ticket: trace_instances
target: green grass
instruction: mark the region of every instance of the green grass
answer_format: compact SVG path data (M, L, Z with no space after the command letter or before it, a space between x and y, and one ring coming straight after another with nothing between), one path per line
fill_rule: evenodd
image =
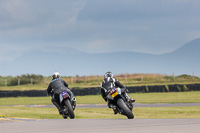
M141 103L200 103L200 91L193 91L189 92L174 92L158 93L131 93L130 96L131 97L137 100L136 101L136 102Z
M136 103L200 103L200 92L198 91L195 91L191 92L176 92L158 93L131 93L130 96L131 97L135 99L136 99ZM29 105L36 104L48 105L52 104L51 101L51 97L19 97L15 98L11 97L13 98L0 98L0 105ZM106 103L101 96L102 95L90 95L86 96L76 96L77 100L77 104L106 104Z
M0 114L5 115L7 117L11 117L26 118L43 119L52 119L60 118L62 117L58 117L60 116L55 114L59 114L55 111L58 111L54 108L42 108L26 107L0 107Z
M200 118L200 107L153 107L155 108L149 107L146 107L142 108L134 108L133 112L135 116L136 119L170 119L189 118ZM58 113L57 109L55 108L44 108L24 107L0 107L0 114L5 117L13 117L24 118L45 119L62 119L62 118ZM126 117L119 114L115 115L114 115L112 110L108 108L77 108L75 111L76 119L127 119Z
M16 97L14 98L12 97L8 98L0 98L0 105L36 105L34 104L39 105L37 104L44 105L48 105L52 104L51 101L51 97Z
M175 81L158 81L154 79L154 80L138 81L133 79L129 79L127 82L122 79L119 79L120 82L126 86L148 86L163 85L167 85L180 84L184 85L185 84L193 84L200 83L200 79L196 81L197 80L191 81L187 80ZM9 86L2 85L0 86L0 90L8 90L6 91L17 90L21 91L28 90L46 90L46 87L47 89L49 82L50 84L51 79L45 82L47 83L42 82L39 84L30 85L32 84L23 85ZM77 83L74 81L72 84L69 79L63 78L69 85L69 88L85 88L96 87L100 87L101 83L103 79L103 77L101 80L93 82L92 80L87 82L83 82Z
M192 118L200 118L200 107L198 106L194 106L190 107L151 107L139 108L135 108L134 110L136 118L143 119L143 118L146 119L175 119Z
M1 85L0 90L5 90L9 91L16 90L20 91L29 90L46 90L48 86L46 83L46 85L44 84L37 84L35 85L27 85L13 86L6 86L8 87L4 86L2 86Z
M18 97L16 98L0 98L0 117L20 117L25 118L48 119L63 119L58 113L57 108L45 108L29 107L19 106L22 105L30 105L34 104L43 105L52 105L51 101L51 97ZM151 119L164 118L200 118L200 107L144 107L142 108L134 108L133 113L135 114L135 118L141 119L146 118L146 119L151 118ZM134 93L130 94L131 97L136 99L137 103L200 103L200 92L197 91L193 92L180 92L172 93L174 92L160 93ZM126 117L121 115L114 115L112 110L108 108L76 108L75 113L77 119L126 119ZM77 104L106 104L106 102L102 99L101 95L93 95L91 96L77 96ZM18 106L7 106L9 105L20 105Z

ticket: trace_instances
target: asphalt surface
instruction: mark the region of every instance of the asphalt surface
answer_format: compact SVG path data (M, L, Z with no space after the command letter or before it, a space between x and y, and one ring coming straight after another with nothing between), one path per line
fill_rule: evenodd
M135 119L131 120L125 119L84 119L66 120L62 119L46 120L22 119L18 118L0 118L0 133L58 133L62 132L79 133L79 132L84 133L112 133L150 133L200 133L200 119ZM167 104L163 103L149 104L145 104L135 103L133 107L166 107L189 106L200 106L200 103L181 103ZM107 104L78 104L76 108L107 108ZM41 107L48 108L55 107L52 105L29 105L25 107Z
M76 119L72 120L66 119L68 120L60 119L56 119L52 120L40 120L30 121L16 122L12 122L0 123L0 132L3 133L63 133L61 132L70 133L199 133L200 131L200 119L134 119L130 120L126 119Z

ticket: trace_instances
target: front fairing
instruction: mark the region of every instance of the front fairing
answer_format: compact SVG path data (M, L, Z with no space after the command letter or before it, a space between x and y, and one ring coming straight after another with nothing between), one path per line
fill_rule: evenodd
M107 94L107 98L111 100L115 100L121 97L121 88L112 88L112 89L108 91L110 91L108 95ZM116 90L114 94L111 94L111 91L115 89Z

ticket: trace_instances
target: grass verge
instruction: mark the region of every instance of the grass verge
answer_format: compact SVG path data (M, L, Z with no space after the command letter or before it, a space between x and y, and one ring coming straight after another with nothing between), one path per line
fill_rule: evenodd
M11 91L15 91L13 90L18 91L33 90L46 90L48 86L49 85L41 84L38 84L34 85L26 85L12 86L1 86L1 90Z
M189 92L174 92L158 93L131 93L130 96L131 97L137 100L136 101L136 102L141 103L200 103L200 91L193 91Z
M200 107L145 107L143 108L135 108L133 111L134 114L136 119L171 119L196 118L200 118ZM48 108L18 107L0 107L0 114L2 114L2 116L24 118L45 119L62 119L62 118L58 113L57 109L55 108ZM127 119L126 117L118 114L114 115L112 110L108 108L89 108L91 109L85 108L77 108L75 111L76 119Z
M131 93L130 96L131 97L135 99L136 99L136 103L200 103L200 92L198 91L195 91L191 92L176 92L158 93ZM51 97L18 97L16 98L0 98L0 105L31 105L36 104L48 105L52 104L51 101ZM102 95L91 95L87 96L76 96L77 100L77 104L105 104L105 102L101 96Z

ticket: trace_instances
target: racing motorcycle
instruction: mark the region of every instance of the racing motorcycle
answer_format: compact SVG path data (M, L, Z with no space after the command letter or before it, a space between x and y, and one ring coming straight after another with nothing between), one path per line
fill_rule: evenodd
M119 114L127 116L128 119L132 119L134 118L134 114L132 112L133 107L133 103L129 102L126 101L125 97L121 95L121 88L113 88L107 91L108 96L107 94L107 97L109 99L112 101L113 101L113 102L116 107L115 111L116 110L117 112L115 113L119 113Z
M76 106L76 99L74 96L71 100L69 93L68 95L67 91L62 91L59 95L60 104L63 110L62 113L63 118L66 119L69 117L70 119L74 119L75 117L74 110Z

